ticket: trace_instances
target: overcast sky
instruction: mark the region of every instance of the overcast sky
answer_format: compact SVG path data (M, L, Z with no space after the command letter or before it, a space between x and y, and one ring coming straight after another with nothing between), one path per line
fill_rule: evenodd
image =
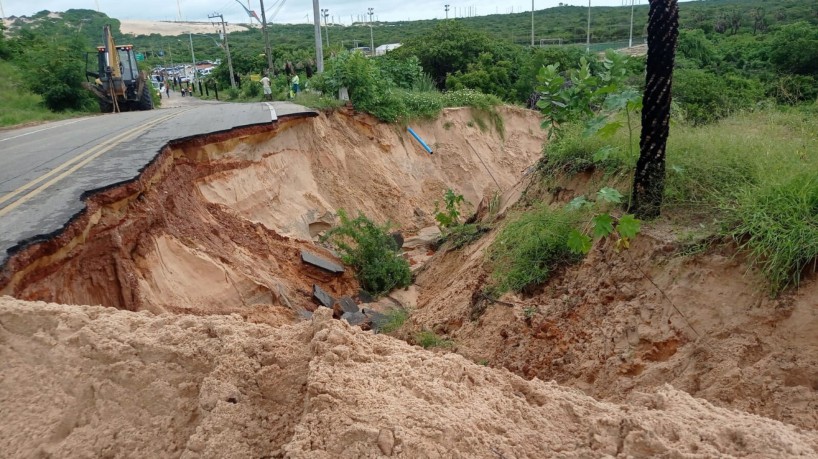
M216 12L222 13L229 23L248 22L247 15L236 0L177 0L165 0L0 0L5 16L29 16L41 10L62 11L69 9L97 9L114 18L129 19L176 20L181 9L181 19L193 21L208 21L207 15ZM374 8L376 20L388 21L445 18L444 4L450 4L450 17L467 15L470 9L480 15L514 12L530 11L532 2L524 0L511 0L500 2L496 0L474 0L470 1L450 0L321 0L320 7L328 9L331 21L347 24L364 16L369 7ZM283 23L304 23L312 19L312 0L277 0L285 2L272 22L269 18L278 7L276 0L263 0L268 11L268 22ZM629 4L631 0L592 0L592 6L617 6ZM558 6L560 0L534 0L536 10ZM587 0L561 0L570 5L587 5ZM251 8L260 14L259 0L250 0ZM647 0L635 0L636 4L647 4ZM246 8L249 0L240 0Z

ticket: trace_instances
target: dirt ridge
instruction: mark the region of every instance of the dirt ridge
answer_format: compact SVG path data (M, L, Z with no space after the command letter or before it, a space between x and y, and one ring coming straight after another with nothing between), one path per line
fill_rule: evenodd
M716 407L665 385L652 394L637 394L625 405L598 402L580 392L537 380L527 381L505 371L482 367L454 354L435 354L384 336L370 334L332 319L329 310L318 312L312 321L279 327L251 324L236 316L188 316L133 313L109 308L32 303L0 296L0 356L5 364L0 386L0 405L6 414L0 433L0 448L16 457L35 455L81 456L124 455L187 457L436 457L555 457L748 456L792 457L818 454L818 434L767 419Z

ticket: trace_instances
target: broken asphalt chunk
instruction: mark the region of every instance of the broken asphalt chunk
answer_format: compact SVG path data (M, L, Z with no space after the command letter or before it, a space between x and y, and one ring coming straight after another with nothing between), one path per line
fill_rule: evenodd
M379 332L380 330L389 320L387 316L383 314L370 309L363 309L362 311L365 316L371 321L371 329Z
M341 298L338 302L338 304L342 313L356 313L360 310L355 300L350 297L346 296Z
M313 286L313 298L317 300L320 305L328 308L332 308L335 302L334 298L320 287L316 283Z
M301 249L301 258L303 262L335 274L339 274L344 272L344 267L338 264Z
M355 326L366 324L370 319L364 314L360 312L347 312L342 315L341 319L347 321L350 325Z

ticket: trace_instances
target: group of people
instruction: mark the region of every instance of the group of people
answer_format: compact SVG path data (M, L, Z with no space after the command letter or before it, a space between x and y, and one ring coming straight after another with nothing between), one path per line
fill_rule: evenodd
M162 92L164 92L166 97L170 99L170 92L171 86L178 89L183 97L188 96L193 96L194 92L194 88L190 82L183 82L180 77L164 77L156 74L155 79L159 81L160 85L160 97Z
M271 81L269 77L269 72L259 81L261 82L264 96L265 99L272 101L272 94ZM294 98L296 94L300 91L300 80L298 75L294 74L289 80L289 98Z

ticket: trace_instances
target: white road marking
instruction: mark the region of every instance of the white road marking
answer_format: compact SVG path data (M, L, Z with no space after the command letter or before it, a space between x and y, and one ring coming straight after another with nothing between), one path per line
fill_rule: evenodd
M269 109L271 114L272 121L277 121L277 115L274 106L271 104L273 103L265 102L265 106L266 104Z
M0 140L2 142L30 135L48 130L65 126L89 119L91 118L84 118L76 120L56 125L54 125L26 133L6 138Z

